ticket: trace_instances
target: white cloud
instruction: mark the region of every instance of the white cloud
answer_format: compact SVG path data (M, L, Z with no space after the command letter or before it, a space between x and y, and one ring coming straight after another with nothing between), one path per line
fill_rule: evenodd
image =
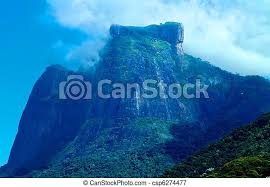
M97 41L106 38L109 26L115 23L125 25L139 25L158 24L162 22L171 21L183 22L185 29L185 37L184 48L187 53L206 60L226 70L243 74L270 74L270 68L270 0L253 1L239 0L230 0L226 1L220 0L182 0L180 1L172 0L75 0L47 0L52 14L59 23L64 26L79 29L88 34Z
M101 40L90 40L86 41L79 46L72 47L70 52L66 55L66 60L69 61L80 61L84 63L82 64L87 64L91 66L99 60L99 53L98 49L101 49L105 45L103 41ZM93 49L95 50L92 50Z

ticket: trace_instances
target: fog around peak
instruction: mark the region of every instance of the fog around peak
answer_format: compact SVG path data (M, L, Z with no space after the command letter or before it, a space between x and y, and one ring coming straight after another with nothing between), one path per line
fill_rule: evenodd
M270 70L270 55L269 51L270 41L270 14L270 1L266 0L258 2L253 1L235 0L224 1L218 0L185 0L181 1L171 0L150 0L146 1L140 0L115 0L111 1L105 0L47 0L49 15L61 25L68 28L77 29L87 34L90 38L81 45L71 49L67 55L68 59L79 58L86 63L90 59L95 58L97 52L104 44L108 36L108 32L110 25L115 24L142 26L152 24L159 24L168 21L174 21L183 23L185 30L185 35L184 48L185 52L194 56L209 61L213 64L231 72L246 75L253 74L264 75L268 75Z

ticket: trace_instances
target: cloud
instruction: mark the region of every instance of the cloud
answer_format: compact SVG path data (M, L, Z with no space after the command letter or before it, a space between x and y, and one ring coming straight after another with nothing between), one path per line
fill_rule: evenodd
M79 46L75 46L71 48L71 49L66 56L66 60L69 61L74 61L78 62L79 61L83 63L83 64L87 64L91 66L96 63L99 59L99 49L104 48L102 47L106 44L102 41L104 40L96 40L92 39L84 42Z
M108 29L110 25L115 23L125 25L137 25L139 26L153 24L157 24L168 21L173 21L182 22L185 27L185 39L184 46L185 52L208 61L226 70L243 74L256 74L265 75L270 73L270 13L270 0L263 0L259 3L255 1L237 0L230 0L226 1L220 0L183 0L179 1L175 0L107 0L47 0L50 8L51 15L63 26L71 28L79 29L89 35L91 39L85 43L96 41L103 41L108 35ZM84 45L80 48L89 47L93 47L93 45Z

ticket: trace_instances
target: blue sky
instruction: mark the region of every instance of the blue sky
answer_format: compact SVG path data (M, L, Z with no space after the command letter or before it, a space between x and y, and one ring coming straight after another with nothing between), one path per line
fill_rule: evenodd
M58 46L63 42L70 46L75 45L85 37L83 33L69 29L64 28L53 22L50 17L46 15L46 2L39 0L30 0L22 1L18 0L15 7L15 1L9 1L1 2L0 13L0 57L1 67L0 72L1 84L0 101L1 99L0 112L0 165L3 165L7 161L10 149L13 143L17 130L19 121L23 110L25 106L33 85L48 65L58 63L65 64L65 51L67 47Z
M269 62L270 58L269 48L270 44L270 0L251 1L243 0L146 0L68 0L47 0L50 8L50 13L60 25L79 30L95 37L97 42L101 43L108 33L108 28L111 24L134 25L146 25L163 23L167 21L173 21L182 22L185 28L185 35L184 48L185 52L209 61L214 64L226 70L244 75L251 74L257 74L262 75L269 74L270 66ZM93 48L85 41L86 44L82 45L79 51L93 51ZM92 40L87 42L92 44ZM85 50L86 47L91 50Z
M74 67L88 62L89 57L96 57L98 52L108 37L108 29L111 24L138 25L158 24L167 21L183 22L185 29L185 35L184 48L185 52L209 61L215 65L232 72L243 74L254 74L265 75L270 72L270 0L253 1L241 0L147 0L40 0L11 1L7 0L1 2L0 11L0 58L1 66L0 70L1 86L0 98L1 102L0 109L0 165L4 164L8 158L9 152L16 134L20 118L32 88L34 84L48 65L57 63L70 67Z

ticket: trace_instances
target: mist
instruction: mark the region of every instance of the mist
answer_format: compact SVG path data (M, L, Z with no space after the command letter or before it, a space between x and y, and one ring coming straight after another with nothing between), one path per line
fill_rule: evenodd
M61 26L80 30L88 35L89 39L80 45L70 50L67 55L68 59L78 58L84 63L93 63L94 59L98 59L98 52L104 45L108 36L108 28L113 24L143 26L151 24L159 24L168 21L174 21L183 23L185 30L184 52L210 62L214 65L231 72L246 75L256 74L257 75L269 75L270 73L270 5L270 0L263 0L259 2L242 0L230 0L226 1L218 0L146 0L78 0L47 0L48 6L48 14Z

